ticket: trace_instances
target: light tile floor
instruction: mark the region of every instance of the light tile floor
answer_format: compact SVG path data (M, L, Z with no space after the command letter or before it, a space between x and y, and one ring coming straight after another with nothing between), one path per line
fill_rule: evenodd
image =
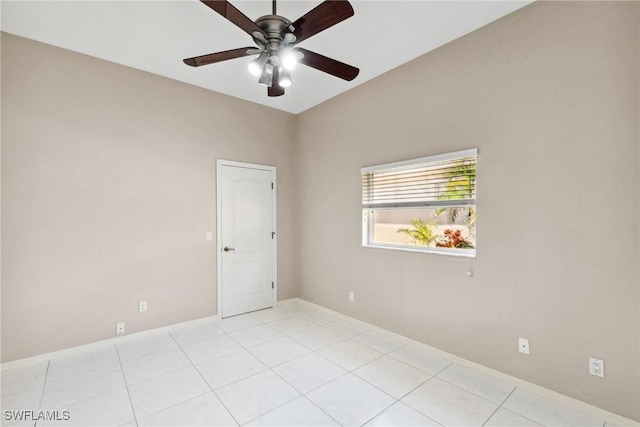
M438 357L419 346L407 345L390 334L374 331L339 314L317 309L304 301L295 301L275 308L223 320L207 321L89 351L51 360L31 366L2 372L2 426L216 426L239 425L262 426L540 426L604 426L603 422ZM8 420L6 410L17 410L56 411L61 419L68 410L69 420Z

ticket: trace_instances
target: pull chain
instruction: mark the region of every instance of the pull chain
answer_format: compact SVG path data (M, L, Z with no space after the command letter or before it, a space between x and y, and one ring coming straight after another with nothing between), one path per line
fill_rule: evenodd
M277 14L276 11L276 0L272 0L272 9L273 13L271 14L275 15Z

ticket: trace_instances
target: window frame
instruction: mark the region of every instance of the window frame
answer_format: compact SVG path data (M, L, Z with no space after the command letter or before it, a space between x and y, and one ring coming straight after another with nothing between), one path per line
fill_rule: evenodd
M395 162L369 166L361 168L362 192L363 203L362 210L362 247L366 248L394 250L408 252L423 253L468 258L476 258L477 243L473 249L466 249L435 247L373 242L374 221L370 220L371 212L378 210L388 209L392 210L415 209L415 205L409 203L405 205L398 203L393 206L384 206L376 208L364 205L365 188L364 183L364 175L368 173L379 172L388 170L405 168L461 158L474 157L477 171L477 160L478 148L462 150ZM473 206L477 210L477 175L474 184L474 194L473 203L466 202L462 203L455 203L457 200L425 202L423 208L430 208L443 207L448 208Z

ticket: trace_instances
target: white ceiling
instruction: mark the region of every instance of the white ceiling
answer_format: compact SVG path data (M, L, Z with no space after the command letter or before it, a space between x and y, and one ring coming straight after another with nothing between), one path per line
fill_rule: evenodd
M197 0L161 1L59 1L1 0L1 29L6 32L75 51L292 113L299 113L487 24L528 4L532 0L472 1L391 1L351 0L355 12L354 16L301 43L300 46L360 68L360 74L354 81L348 82L304 66L298 66L293 72L293 84L282 97L268 98L265 90L246 69L252 56L195 68L184 65L181 59L214 52L253 45L251 37ZM321 2L317 0L278 1L278 14L294 21ZM271 13L271 0L231 0L233 4L252 20Z

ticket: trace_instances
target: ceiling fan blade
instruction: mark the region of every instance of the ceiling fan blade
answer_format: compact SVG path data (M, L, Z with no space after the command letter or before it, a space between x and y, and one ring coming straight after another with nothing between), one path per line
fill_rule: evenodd
M265 39L268 38L267 34L256 24L249 18L232 5L227 0L200 0L206 5L216 12L224 17L250 35L256 32L263 35Z
M279 71L278 67L274 67L274 71L272 79L272 84L268 89L268 96L270 97L274 97L281 96L285 94L285 89L281 86L279 84Z
M255 54L260 51L252 47L243 47L245 48L240 48L209 54L191 58L184 59L183 62L188 65L193 67L197 67L214 63L246 56Z
M299 61L300 63L335 76L348 81L353 80L359 73L359 69L350 65L341 62L307 50L302 48L297 48L294 50L300 52L304 55Z
M354 15L354 11L350 3L346 0L327 0L322 3L297 20L292 24L294 28L293 34L296 36L296 44Z

